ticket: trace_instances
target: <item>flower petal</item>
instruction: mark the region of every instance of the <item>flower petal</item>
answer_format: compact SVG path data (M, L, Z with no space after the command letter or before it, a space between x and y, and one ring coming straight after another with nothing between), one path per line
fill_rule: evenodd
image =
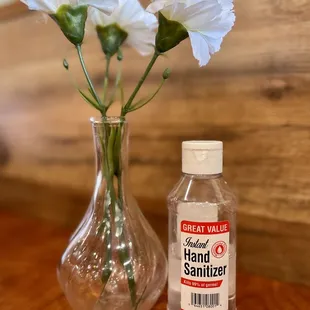
M49 0L22 0L20 1L27 5L30 10L34 10L44 12L48 14L56 13L58 7L55 1Z
M135 0L120 0L120 4L118 12L118 18L117 18L121 26L125 27L138 21L142 21L146 20L147 21L145 14L146 13L139 1ZM151 17L151 15L155 17L152 13L148 13Z
M88 13L88 24L92 24L95 26L99 25L101 26L105 26L107 25L115 22L113 16L109 15L106 14L96 8L92 7L90 7Z
M221 47L222 41L223 43L223 38L213 39L215 38L206 37L206 41L207 40L210 52L211 55L219 51Z
M218 0L218 1L221 5L224 10L233 10L234 6L233 1L231 0Z
M210 53L209 46L207 38L199 33L189 31L189 35L192 47L194 57L199 61L199 66L204 66L209 62L210 58Z
M155 32L153 31L158 25L157 19L154 15L150 13L145 11L142 7L138 8L140 9L136 8L136 13L131 15L131 23L128 19L126 23L125 20L121 21L120 26L128 33L128 37L126 43L130 45L136 49L143 56L151 54L154 50L155 40ZM128 14L126 11L124 14Z
M118 1L116 0L79 0L79 4L82 4L91 6L98 9L103 12L107 14L111 14L114 11L118 4Z
M195 27L194 22L189 29L199 29L197 30L205 35L206 35L215 39L220 38L222 38L227 35L227 34L232 28L234 24L235 20L235 14L231 11L223 11L222 14L216 17L212 20L210 21L206 21L202 24L199 25L199 27Z
M126 43L136 49L142 56L146 56L151 54L154 50L155 40L155 34L154 32L146 31L139 31L135 32L132 32L128 37L126 41Z
M161 10L166 6L167 6L167 1L165 0L156 0L158 1L154 1L150 4L149 5L146 10L147 11L154 14ZM172 4L172 1L171 2Z
M208 21L212 21L215 17L220 15L222 13L222 9L220 5L217 0L204 0L199 2L192 5L188 6L181 11L178 15L177 21L183 23L186 28L188 27L194 29L200 29L200 25L205 23Z

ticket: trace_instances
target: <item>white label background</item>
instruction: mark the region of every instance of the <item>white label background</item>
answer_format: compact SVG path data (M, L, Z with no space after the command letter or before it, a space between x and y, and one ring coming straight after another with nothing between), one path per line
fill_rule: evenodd
M192 232L186 232L182 229L182 225L189 222L183 221L181 223L181 301L181 309L186 310L208 309L223 310L228 310L229 268L229 228L227 232L211 234L206 233L202 234L196 234ZM202 277L194 277L190 275L186 275L184 265L187 261L191 267L195 267L212 266L212 268L226 265L225 275L221 276L200 278ZM191 293L202 294L214 294L219 293L219 305L210 307L197 306L191 305ZM205 263L190 262L184 259L184 248L190 249L192 253L206 253L210 249L210 263L205 264ZM222 281L220 287L211 287L207 288L195 287L182 284L182 278L198 282L207 282ZM224 227L225 223L229 227L229 224L226 220L225 222L191 222L197 226L203 226L205 232L212 227L216 227L219 231L219 227ZM199 243L204 243L209 241L206 249L184 247L187 238L191 237L193 243L199 239ZM219 245L226 244L225 254L220 258L215 257L216 253L212 254L212 248L215 243ZM215 250L217 246L214 246L213 250ZM203 287L206 284L202 284Z

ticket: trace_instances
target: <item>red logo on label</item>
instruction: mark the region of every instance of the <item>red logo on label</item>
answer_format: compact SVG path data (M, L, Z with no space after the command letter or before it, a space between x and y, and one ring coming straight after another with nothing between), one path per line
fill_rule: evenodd
M216 258L221 258L226 254L227 250L227 244L223 241L217 241L212 247L211 251L212 255Z

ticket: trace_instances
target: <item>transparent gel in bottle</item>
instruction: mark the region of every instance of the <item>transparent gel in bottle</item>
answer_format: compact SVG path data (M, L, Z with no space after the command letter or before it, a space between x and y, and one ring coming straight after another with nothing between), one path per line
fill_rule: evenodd
M168 310L191 310L199 308L221 310L236 310L235 298L236 294L236 211L237 205L235 197L222 176L223 160L223 144L219 141L187 141L182 143L182 177L168 196L169 222L169 270L168 293ZM193 234L188 232L184 238L183 223L197 223L196 228L189 228L195 230L199 226L206 228L229 226L229 233L221 235L220 231L216 234L199 235L197 231ZM206 272L208 268L213 268L217 265L226 265L217 269L226 274L214 279ZM194 250L198 253L195 257L196 261L188 263L186 270L183 263L187 263L184 248L193 255ZM203 254L211 257L211 262L206 262L197 263ZM184 277L196 281L190 281L191 285L184 285ZM218 284L223 277L224 280L219 288L211 287ZM203 246L204 242L208 245L203 250L196 247ZM196 287L204 282L206 287ZM184 276L184 272L190 272L190 276ZM227 242L214 240L214 238L222 239ZM191 277L193 272L200 277ZM188 242L192 247L186 246ZM225 252L224 257L219 258Z

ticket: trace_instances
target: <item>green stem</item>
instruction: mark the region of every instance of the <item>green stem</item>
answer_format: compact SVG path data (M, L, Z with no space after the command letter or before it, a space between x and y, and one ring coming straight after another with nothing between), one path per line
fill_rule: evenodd
M147 283L140 297L137 301L135 306L135 310L137 310L140 303L143 299L145 292L147 288L148 284Z
M113 153L115 140L115 136L116 132L115 133L115 128L112 127L111 130L108 140L108 152L107 154L108 158L109 172L109 176L112 180L113 179L114 173L114 155Z
M121 84L122 66L121 61L119 61L117 73L115 81L114 89L113 89L109 102L106 106L107 111L113 103L115 99L116 94L118 89L121 88ZM123 102L122 91L121 93L121 102L123 106Z
M107 105L107 93L109 82L109 71L110 67L111 57L107 55L106 58L106 69L104 81L103 98L103 103L106 108Z
M120 98L122 106L123 108L124 104L124 100L125 102L124 97L125 97L124 93L124 89L123 84L121 79L119 83L120 93Z
M121 216L120 217L120 229L121 233L119 237L120 247L118 251L119 257L127 275L127 280L130 293L132 308L137 310L137 300L136 283L134 275L134 271L132 261L130 254L130 247L126 239L124 231L124 210L123 206L124 204L122 188L122 175L119 171L118 182L118 199Z
M105 264L103 267L102 278L103 284L107 283L112 272L112 266L110 262L112 261L112 233L110 229L114 220L117 229L115 230L121 232L118 238L119 245L117 248L119 259L126 273L132 306L133 309L137 309L137 304L136 285L132 260L130 253L130 246L127 241L124 230L124 200L122 188L121 143L122 145L122 124L119 128L111 128L109 131L106 126L104 140L100 140L104 155L104 175L106 179L107 189L106 195L110 195L110 199L105 200L105 215L106 219L103 223L109 222L109 225L104 225L105 246L108 246L105 258ZM117 180L117 184L118 190L116 190L113 180L116 176Z
M104 284L104 288L107 283L112 273L113 266L112 265L112 235L111 226L112 222L110 208L108 207L110 206L105 203L105 219L100 227L104 229L104 239L106 252L105 255L105 264L103 268L102 277L102 281ZM97 232L100 233L102 232Z
M108 145L107 148L105 155L107 159L107 163L106 170L107 171L106 178L108 192L110 195L111 204L110 204L113 217L115 217L116 194L114 186L114 169L115 171L114 162L114 157L113 152L115 140L115 128L111 128L111 130L109 134L109 137L106 136L106 140Z
M122 264L126 272L127 276L127 280L131 299L132 307L135 308L137 300L136 289L136 284L134 274L132 259L130 256L129 247L128 243L126 240L124 232L124 222L123 217L120 225L122 229L122 232L119 238L119 243L120 241L121 246L119 250L119 257ZM119 201L120 201L120 205L123 204L122 198L120 197L122 194L120 190ZM119 178L119 183L121 183L121 178ZM123 216L123 209L121 209L121 212Z
M150 72L160 54L156 49L155 51L152 58L145 71L138 83L132 94L125 105L122 109L122 111L121 115L124 116L127 114L130 109L132 103L144 82L146 78Z
M104 233L104 239L106 251L105 256L105 263L103 267L102 276L102 281L104 285L102 292L103 292L108 281L112 273L113 266L112 265L112 233L111 229L112 225L111 211L110 207L109 200L105 199L104 202L104 209L105 217L97 232L99 234ZM104 133L100 133L100 142L104 156L104 162L102 162L102 177L106 179L107 184L106 195L107 196L109 192L110 185L108 181L109 180L108 171L108 159L106 155L107 153L106 142L106 138L104 138Z
M81 65L86 79L90 88L91 91L101 109L102 116L105 116L105 108L102 103L98 95L97 94L86 68L85 62L82 54L82 50L81 45L76 45L76 47Z

